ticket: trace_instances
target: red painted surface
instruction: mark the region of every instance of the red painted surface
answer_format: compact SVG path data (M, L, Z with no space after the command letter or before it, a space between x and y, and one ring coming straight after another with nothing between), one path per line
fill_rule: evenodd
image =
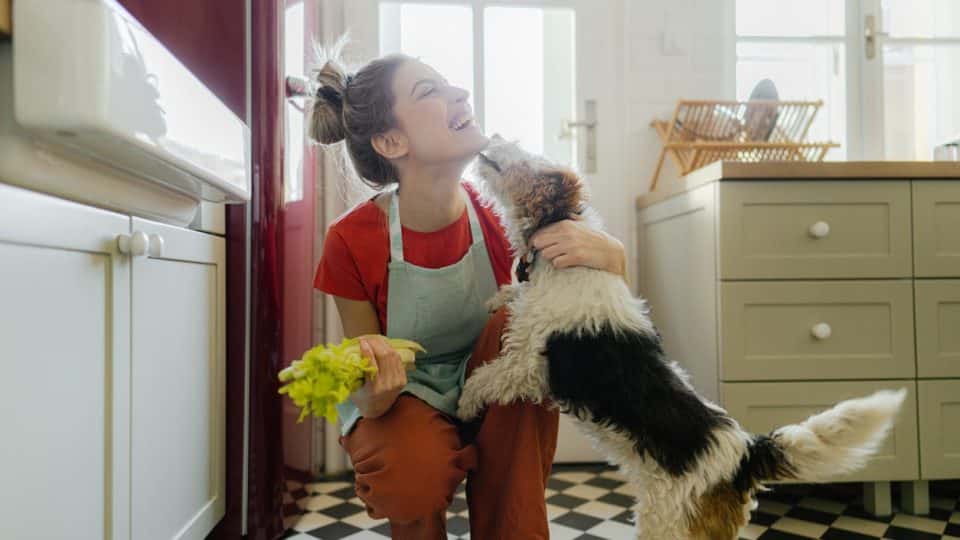
M239 117L244 118L246 95L244 69L245 32L244 27L244 0L118 0L121 4L179 59Z
M317 177L317 147L306 143L306 138L300 133L291 133L287 135L290 143L302 146L302 164L293 163L287 166L298 178L286 178L284 182L299 182L303 185L302 198L284 204L282 210L282 265L283 269L282 300L282 335L281 362L285 367L313 345L313 254L316 226L315 222L316 210L315 181ZM316 454L313 447L313 419L306 419L301 423L296 422L300 412L293 403L283 398L283 424L284 462L287 467L308 474L312 470ZM312 55L317 15L317 3L313 1L303 2L305 28L303 46L308 57ZM284 114L302 114L291 105L284 103ZM301 4L301 0L286 0L288 7Z
M252 136L253 188L251 206L251 330L250 340L248 502L247 539L264 540L275 538L283 532L282 513L282 495L284 488L281 422L281 397L278 393L277 373L281 368L282 310L281 299L283 279L281 253L282 237L281 216L283 197L283 115L284 89L281 64L282 10L279 2L254 1L251 6L252 38L251 77L254 82L252 90Z

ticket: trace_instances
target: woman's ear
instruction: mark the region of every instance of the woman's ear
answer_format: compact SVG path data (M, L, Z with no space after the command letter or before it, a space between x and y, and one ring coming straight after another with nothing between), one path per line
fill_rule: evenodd
M376 152L388 159L398 159L407 155L408 151L408 141L405 135L395 128L383 133L374 135L370 141Z

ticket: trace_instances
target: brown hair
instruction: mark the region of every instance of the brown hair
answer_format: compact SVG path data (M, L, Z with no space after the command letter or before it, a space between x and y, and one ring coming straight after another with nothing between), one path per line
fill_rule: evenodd
M354 74L348 73L338 57L343 44L342 40L329 51L318 50L322 63L321 67L314 70L313 80L317 88L314 97L308 125L308 136L316 142L327 145L343 140L353 165L361 180L372 188L380 189L398 181L398 174L393 164L374 149L371 140L373 136L385 132L394 127L392 81L397 68L410 58L404 55L396 54L376 59L366 64Z

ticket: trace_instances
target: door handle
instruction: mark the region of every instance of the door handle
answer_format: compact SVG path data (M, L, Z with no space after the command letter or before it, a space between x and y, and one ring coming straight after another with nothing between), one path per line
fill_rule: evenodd
M888 36L888 32L879 31L877 28L877 20L875 15L867 15L866 14L864 24L865 55L867 59L871 59L876 58L877 38L881 36Z
M561 126L561 130L558 136L560 140L573 138L575 129L584 129L586 138L585 143L585 160L583 168L583 172L588 173L597 173L597 154L596 129L598 125L596 107L596 100L589 99L585 101L584 111L585 115L585 120L563 120Z
M591 129L597 126L597 122L563 120L559 137L561 139L571 138L573 135L573 128L584 128Z

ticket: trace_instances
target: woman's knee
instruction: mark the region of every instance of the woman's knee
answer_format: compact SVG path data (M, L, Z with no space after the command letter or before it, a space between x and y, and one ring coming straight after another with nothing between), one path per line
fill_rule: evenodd
M368 506L374 515L400 522L410 522L445 510L456 487L476 464L476 450L473 446L462 448L456 427L438 412L415 398L403 395L393 409L384 417L372 420L361 420L354 432L343 441L354 465L357 494Z
M397 522L410 522L445 511L456 487L467 474L467 467L459 452L444 452L439 445L432 445L427 441L420 441L417 446L391 446L361 463L356 464L356 487L358 496L369 506L374 513Z

